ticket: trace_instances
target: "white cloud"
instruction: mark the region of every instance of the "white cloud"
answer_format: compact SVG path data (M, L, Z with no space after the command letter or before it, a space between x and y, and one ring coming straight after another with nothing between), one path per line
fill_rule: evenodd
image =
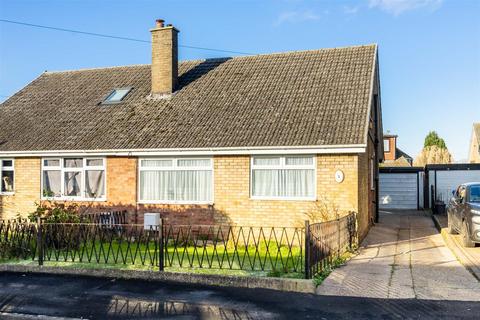
M407 11L423 8L425 9L434 10L438 9L442 4L443 0L369 0L369 8L378 8L386 12L397 16Z
M311 10L306 10L304 11L287 11L280 14L274 24L275 25L280 25L284 23L296 23L308 21L315 21L320 19L320 16Z

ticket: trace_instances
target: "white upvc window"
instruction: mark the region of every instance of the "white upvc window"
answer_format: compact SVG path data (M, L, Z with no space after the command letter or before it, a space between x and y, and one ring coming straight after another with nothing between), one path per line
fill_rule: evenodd
M209 204L213 203L213 159L210 157L203 158L143 158L139 159L139 202L151 204L176 203L185 204Z
M12 159L0 159L0 193L1 195L5 195L14 194L14 160Z
M97 157L93 158L86 158L71 157L67 158L42 158L42 199L64 200L75 201L106 201L106 159Z
M251 156L251 197L254 199L273 199L296 200L316 200L316 158L312 155L290 156Z

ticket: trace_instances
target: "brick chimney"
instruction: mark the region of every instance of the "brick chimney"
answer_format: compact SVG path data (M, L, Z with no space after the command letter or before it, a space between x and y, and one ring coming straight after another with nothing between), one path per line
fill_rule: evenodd
M171 25L164 25L164 20L157 19L155 28L150 30L152 37L152 53L151 76L151 92L153 97L157 96L168 95L173 93L178 84L178 30Z

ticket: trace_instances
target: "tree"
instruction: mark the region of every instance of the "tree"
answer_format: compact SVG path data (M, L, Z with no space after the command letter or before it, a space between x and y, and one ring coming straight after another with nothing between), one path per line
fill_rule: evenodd
M446 148L442 148L436 145L432 145L423 148L419 155L415 158L414 162L414 166L424 166L427 164L448 164L453 161L452 156Z
M424 148L435 146L439 147L441 149L447 149L444 139L440 138L436 131L430 131L427 135L424 142Z

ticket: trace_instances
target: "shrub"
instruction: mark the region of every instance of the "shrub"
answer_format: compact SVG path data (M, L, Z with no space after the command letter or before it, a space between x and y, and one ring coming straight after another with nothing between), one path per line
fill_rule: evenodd
M62 203L53 202L49 201L44 201L40 203L36 203L37 209L28 215L28 219L32 222L36 222L38 217L42 219L47 223L80 223L80 217L78 213L78 205L72 204L66 205Z

